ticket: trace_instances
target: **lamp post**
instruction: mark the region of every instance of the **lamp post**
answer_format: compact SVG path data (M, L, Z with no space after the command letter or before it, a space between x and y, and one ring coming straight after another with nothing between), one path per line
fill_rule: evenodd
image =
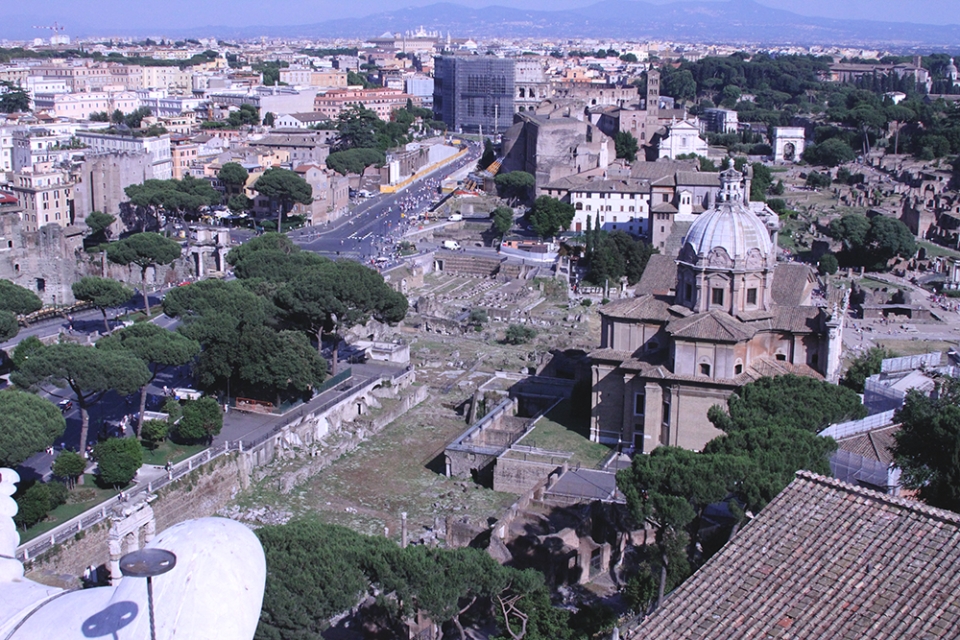
M149 619L151 640L156 640L155 618L153 600L152 578L163 574L174 568L176 564L176 556L172 552L161 549L152 548L139 550L127 554L120 559L120 569L123 576L128 577L145 577L147 584Z

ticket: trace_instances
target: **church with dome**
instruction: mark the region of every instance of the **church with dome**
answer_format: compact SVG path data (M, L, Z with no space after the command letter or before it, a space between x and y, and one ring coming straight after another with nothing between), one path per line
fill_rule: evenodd
M662 444L698 450L720 433L706 418L710 406L723 403L739 387L761 377L787 373L835 380L839 372L843 317L848 301L841 290L832 296L815 295L817 277L809 265L777 261L778 217L763 204L748 202L749 178L732 169L720 173L721 187L714 207L697 216L681 240L678 255L653 255L633 297L612 302L601 309L601 347L592 353L592 395L591 440L646 453Z

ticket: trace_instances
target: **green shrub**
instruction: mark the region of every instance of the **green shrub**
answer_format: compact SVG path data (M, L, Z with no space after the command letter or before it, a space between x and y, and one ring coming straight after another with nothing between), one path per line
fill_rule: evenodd
M143 445L149 449L155 449L167 436L169 432L169 425L167 421L159 420L148 420L143 423L140 434Z
M97 444L94 450L94 455L98 464L98 474L100 481L104 484L118 487L127 485L134 477L143 463L143 451L139 442L131 438L112 438Z
M508 327L504 341L508 344L519 345L527 343L534 339L536 336L536 332L533 328L522 325L514 324Z

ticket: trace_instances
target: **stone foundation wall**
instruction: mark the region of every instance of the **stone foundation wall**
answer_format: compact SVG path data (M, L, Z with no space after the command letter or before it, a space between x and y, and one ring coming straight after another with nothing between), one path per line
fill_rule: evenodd
M559 469L559 465L519 459L502 456L497 460L494 472L494 491L522 494L531 490L553 472Z
M346 436L336 447L313 460L303 469L304 474L282 479L291 488L381 430L428 396L428 387L413 387L411 393L401 394L415 382L415 375L410 372L377 389L362 389L342 403L317 414L308 414L252 450L227 454L199 466L173 483L158 490L151 506L155 513L157 533L183 521L213 515L249 486L256 469L272 462L276 457L291 458L299 454L305 439L315 443L332 430ZM80 586L78 578L87 567L103 565L109 561L108 540L110 521L105 521L84 531L73 540L53 547L33 560L28 568L32 579L69 588ZM395 397L400 395L400 402L368 421L360 420L349 430L344 423L357 418L357 400L365 407L376 406L377 397Z
M238 452L214 459L209 463L198 467L174 483L157 491L156 498L151 504L155 514L158 532L182 521L212 515L236 496L238 492L249 485L246 458ZM111 523L109 519L83 531L73 540L54 547L33 560L29 568L32 577L45 576L62 585L78 586L77 579L87 567L103 565L109 561L108 538Z

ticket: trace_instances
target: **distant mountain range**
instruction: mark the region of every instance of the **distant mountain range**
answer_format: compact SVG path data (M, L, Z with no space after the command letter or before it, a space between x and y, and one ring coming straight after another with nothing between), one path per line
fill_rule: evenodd
M859 20L842 20L802 16L788 11L767 7L752 0L729 0L725 2L690 1L661 5L629 0L604 0L583 8L553 11L522 10L498 5L481 8L472 8L445 2L419 7L412 7L356 18L331 20L317 23L276 27L205 27L162 30L171 37L208 36L214 34L222 38L291 37L328 38L359 38L376 36L387 31L401 32L422 27L461 37L487 38L496 37L525 37L567 40L582 38L657 39L683 42L789 44L861 45L903 50L918 47L945 49L960 49L960 25L930 25ZM145 34L148 29L131 29L131 35ZM96 34L96 26L83 30Z

